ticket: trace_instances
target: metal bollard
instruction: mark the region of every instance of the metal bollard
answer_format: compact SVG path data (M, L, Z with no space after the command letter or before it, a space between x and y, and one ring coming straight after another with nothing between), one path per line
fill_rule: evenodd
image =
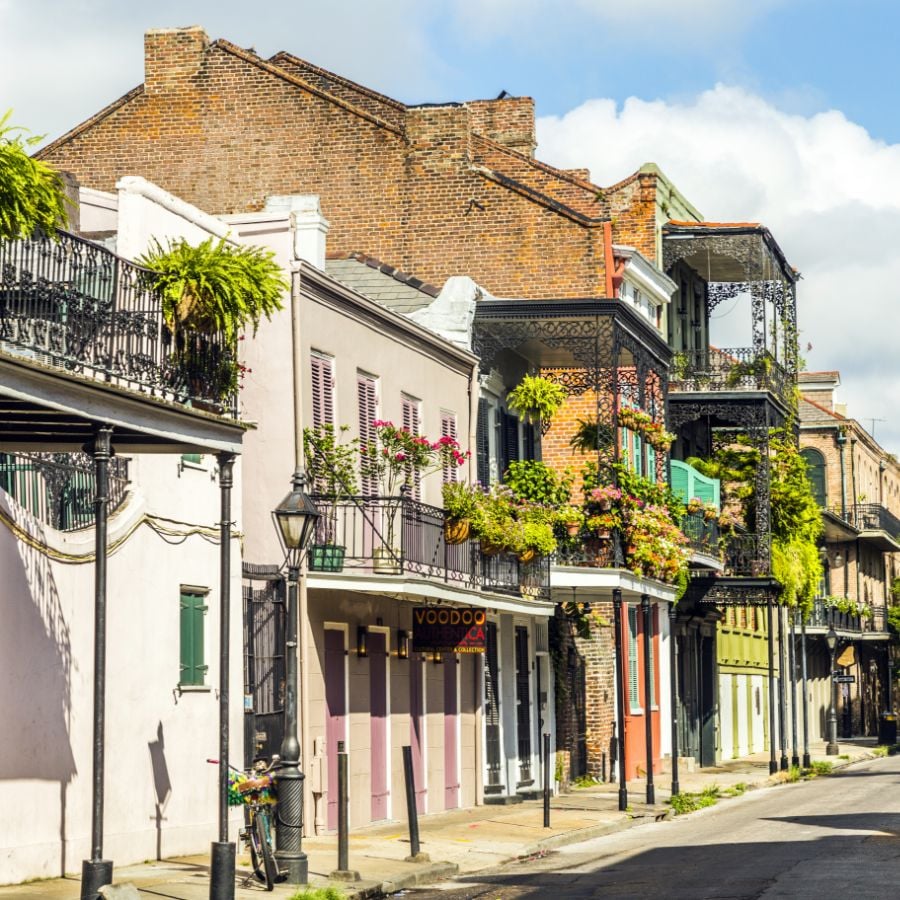
M543 826L550 829L550 737L550 733L543 733L543 755L544 759L543 772L544 789L543 792Z
M338 745L338 871L349 871L348 800L348 755L344 750L344 742L339 740Z
M406 799L410 841L410 858L418 857L420 853L420 844L416 803L414 775L411 746L405 745L402 749L405 783Z

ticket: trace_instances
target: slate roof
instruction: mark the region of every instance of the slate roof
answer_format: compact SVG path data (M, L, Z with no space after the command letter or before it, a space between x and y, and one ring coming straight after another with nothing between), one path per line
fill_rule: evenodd
M401 314L407 314L428 306L439 293L440 289L381 261L361 253L330 254L326 260L325 271L329 275L354 290Z

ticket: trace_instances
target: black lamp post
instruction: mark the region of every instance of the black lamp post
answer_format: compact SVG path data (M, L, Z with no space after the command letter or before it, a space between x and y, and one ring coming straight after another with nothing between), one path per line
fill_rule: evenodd
M826 755L835 756L839 754L839 749L837 741L837 717L836 713L837 695L837 684L835 680L835 656L838 642L838 638L834 628L830 627L825 637L830 656L830 669L829 676L831 681L830 698L830 705L828 713Z
M302 470L296 469L292 479L292 489L273 512L288 563L288 591L285 666L284 735L280 750L280 760L274 775L278 800L276 814L276 860L281 870L286 872L288 884L304 884L308 883L308 859L302 850L303 792L304 775L300 768L300 751L297 710L298 680L297 668L298 586L303 554L314 534L319 513L305 489L306 479Z

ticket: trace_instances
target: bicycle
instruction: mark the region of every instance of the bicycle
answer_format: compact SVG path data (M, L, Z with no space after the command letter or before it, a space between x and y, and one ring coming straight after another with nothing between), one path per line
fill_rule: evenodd
M243 880L242 887L254 876L265 885L267 891L273 891L275 883L284 880L275 860L272 845L272 824L271 811L276 801L274 778L270 773L279 760L276 756L267 767L264 762L257 763L251 770L245 772L229 764L228 806L244 806L246 812L245 827L240 830L239 836L249 849L252 870L252 874ZM208 759L209 763L218 764L218 760Z

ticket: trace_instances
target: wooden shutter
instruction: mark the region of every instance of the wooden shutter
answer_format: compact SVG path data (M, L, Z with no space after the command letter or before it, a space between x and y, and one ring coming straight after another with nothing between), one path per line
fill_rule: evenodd
M314 428L326 425L334 426L334 392L333 361L329 358L313 353L311 361L312 409L312 421Z
M636 606L628 605L628 687L629 709L632 713L641 711L641 699L639 693L638 654L637 637L637 621L638 611Z
M411 434L416 435L420 434L421 401L405 394L401 396L402 404L402 427ZM414 471L407 470L407 481L410 487L411 496L418 501L421 497L421 474L418 470Z
M477 428L476 433L477 477L481 485L487 487L490 482L490 463L489 426L488 419L490 412L489 404L485 398L479 398L478 405Z
M457 425L455 413L441 411L441 437L448 437L457 441ZM443 466L442 477L443 483L452 482L458 481L457 467L451 463Z
M207 609L204 595L196 592L182 591L180 598L180 666L179 685L204 685L207 667L205 663L204 632L204 620Z
M518 420L516 416L503 412L501 419L501 434L502 450L501 454L503 474L508 468L510 463L519 459L519 443Z
M523 424L524 436L524 458L528 460L536 460L536 430L534 424Z
M377 419L377 405L376 382L375 378L358 372L357 377L358 409L358 419L360 443L361 448L367 447L375 442L375 431L372 423ZM377 491L377 485L374 479L361 473L360 486L364 495L374 495Z

